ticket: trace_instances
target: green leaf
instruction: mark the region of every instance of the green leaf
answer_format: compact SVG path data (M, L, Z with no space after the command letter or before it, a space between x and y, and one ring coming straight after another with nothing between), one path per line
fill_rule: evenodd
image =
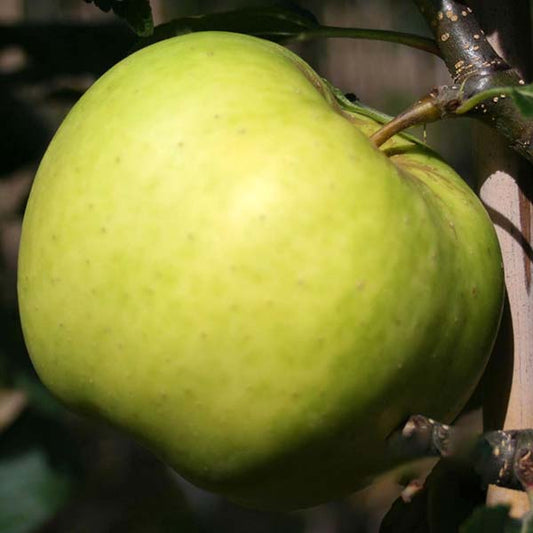
M477 106L485 101L492 99L496 102L500 98L510 94L522 115L526 118L533 118L533 84L529 85L515 86L493 87L477 93L462 103L460 107L456 110L456 114L463 114L469 112Z
M310 12L290 3L286 5L276 5L268 7L250 7L227 12L211 13L195 16L186 17L174 20L156 27L152 38L146 40L140 46L145 46L154 42L175 36L200 31L228 31L246 34L282 43L295 39L302 32L319 27L317 20Z
M533 118L533 84L529 84L519 88L513 88L512 96L518 108L524 117L529 118Z
M44 451L36 448L13 456L1 457L0 462L0 532L5 533L23 533L32 531L55 513L65 501L69 493L69 483L66 477L54 470L48 462Z
M88 3L93 3L103 11L108 13L111 9L118 16L124 19L130 25L137 35L144 37L151 36L154 30L154 26L151 8L149 0L84 0Z
M460 528L460 533L529 533L529 529L522 530L522 521L511 518L508 513L509 507L501 505L494 507L480 507L475 510L471 516Z

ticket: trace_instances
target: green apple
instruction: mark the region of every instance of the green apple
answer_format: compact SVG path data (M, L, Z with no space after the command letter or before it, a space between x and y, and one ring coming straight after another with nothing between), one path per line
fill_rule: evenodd
M116 65L85 94L60 127L41 164L25 214L20 252L19 297L24 336L35 367L44 383L64 402L82 412L94 414L130 432L192 482L248 506L271 509L301 508L345 495L396 464L387 452L386 437L414 412L450 421L465 404L484 368L499 322L503 288L501 258L492 224L474 193L440 158L420 144L396 136L380 152L367 138L378 126L372 119L342 109L327 86L300 58L276 44L238 34L207 32L177 37L145 48Z

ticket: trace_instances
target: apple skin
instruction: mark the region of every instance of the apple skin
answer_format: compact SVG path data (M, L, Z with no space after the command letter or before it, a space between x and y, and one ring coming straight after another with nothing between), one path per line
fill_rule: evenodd
M24 334L35 368L45 384L65 403L82 412L96 415L131 433L192 482L248 506L264 509L294 509L313 505L348 494L397 464L387 452L386 437L414 412L450 421L468 400L484 368L500 321L503 290L501 256L492 223L475 195L456 173L431 151L402 137L393 138L381 152L367 138L378 126L371 119L341 110L320 78L298 57L276 44L243 35L209 31L175 38L147 47L122 61L96 82L71 111L54 138L40 166L25 213L19 263L19 301Z

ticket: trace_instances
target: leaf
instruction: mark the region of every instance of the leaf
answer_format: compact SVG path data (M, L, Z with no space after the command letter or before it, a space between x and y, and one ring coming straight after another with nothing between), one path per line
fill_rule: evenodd
M93 3L103 11L108 13L111 9L118 16L124 19L130 25L137 35L144 37L151 36L154 30L154 26L151 8L149 0L84 0L88 3Z
M186 17L174 20L156 27L152 38L145 40L140 46L145 46L157 41L184 34L201 31L228 31L246 34L282 43L295 39L300 33L319 27L319 23L312 13L290 3L285 5L276 5L268 7L249 7L227 12L211 13L195 16Z
M460 533L528 533L529 529L522 531L522 521L510 517L508 513L509 507L501 505L493 507L480 507L475 510L467 521L460 528Z
M533 83L519 88L513 88L512 96L518 108L524 117L529 118L533 118Z
M124 0L122 1L115 1L113 7L113 11L119 16L126 20L139 37L145 37L153 34L154 26L149 0Z
M480 489L479 478L470 467L452 459L442 459L437 464L427 478L423 488L417 492L410 503L406 503L400 498L395 502L385 517L381 525L380 533L449 533L455 531L478 505L484 501L485 493Z
M65 501L69 493L70 484L65 476L59 473L51 467L44 452L36 447L28 451L12 456L3 457L0 461L0 532L5 533L23 533L32 531L55 513Z
M28 401L26 408L0 435L0 532L5 533L22 533L35 531L36 527L51 518L68 500L74 487L74 480L79 478L80 464L79 452L69 428L65 423L65 410L52 415L53 408L49 407L35 409L38 403L45 398L44 393L36 393L28 386L21 389Z
M476 93L461 104L461 106L456 110L456 114L463 114L468 112L483 102L491 99L496 103L500 97L511 95L518 109L525 118L533 118L533 84L530 85L494 87Z

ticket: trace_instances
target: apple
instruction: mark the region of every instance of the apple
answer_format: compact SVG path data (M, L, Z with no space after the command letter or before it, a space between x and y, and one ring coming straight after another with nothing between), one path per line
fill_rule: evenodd
M367 138L379 125L361 113L346 111L323 80L295 54L271 42L232 33L206 32L172 38L138 51L108 71L76 104L56 134L40 166L25 213L19 260L19 295L21 318L28 349L40 378L62 401L81 412L95 415L131 433L193 483L247 506L265 509L302 508L346 495L397 464L387 451L386 438L413 412L451 421L466 402L483 370L499 324L503 290L501 257L493 226L477 197L457 174L429 149L400 135L379 150Z

